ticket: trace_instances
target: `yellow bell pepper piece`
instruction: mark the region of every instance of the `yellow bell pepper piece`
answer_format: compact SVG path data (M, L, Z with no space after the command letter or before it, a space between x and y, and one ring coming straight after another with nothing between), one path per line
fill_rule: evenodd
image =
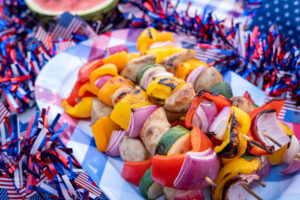
M209 65L196 59L193 59L189 60L185 62L184 62L180 65L179 66L177 70L174 75L179 78L184 79L182 80L186 80L186 79L190 72L191 72L199 66L204 66L209 67Z
M62 101L62 106L66 113L73 117L80 118L89 118L91 115L92 107L93 97L83 97L80 102L74 106L69 105L67 101L65 100Z
M151 103L148 99L148 97L145 91L141 90L142 91L138 93L134 92L141 88L136 87L135 89L134 89L117 103L112 111L110 116L113 121L121 127L126 130L128 129L129 121L130 123L131 109L133 108L137 108L149 105L151 105Z
M131 86L135 85L134 84L132 81L121 76L114 76L106 82L98 92L97 96L99 100L111 107L113 106L112 102L111 97L114 92L121 87L126 85Z
M153 28L147 28L141 33L137 41L137 49L142 53L144 53L150 46L152 44L156 42L161 42L168 41L168 40L173 42L173 37L171 32L167 32L159 33Z
M178 53L184 51L186 51L186 49L178 47L160 47L156 48L150 49L146 51L146 54L155 54L156 56L156 62L157 64L161 63L162 60L167 57L173 54Z
M271 165L278 165L282 163L283 163L285 153L287 149L287 144L285 145L281 148L272 154L271 155L267 155L267 157Z
M168 78L163 77L159 77L149 84L146 91L148 95L157 99L164 100L169 97L172 93L184 85L186 83L181 79L179 79L175 77L166 77Z
M237 128L236 126L236 131L238 131L238 141L239 139L238 154L233 158L228 159L226 158L221 158L222 163L226 163L233 160L237 159L244 154L247 148L247 140L242 136L247 134L250 128L251 123L251 119L249 115L238 107L232 106L232 112L234 112L235 119L238 123Z
M92 86L90 82L86 82L85 84L81 86L78 93L79 97L83 97L83 95L87 92L89 92L95 95L96 96L98 92L99 89L96 87L96 88Z
M109 116L99 118L93 125L92 123L91 127L92 131L95 138L97 149L102 152L104 152L106 149L112 133L115 130L120 130L121 128L111 120Z
M267 157L268 159L272 166L273 165L277 165L283 163L285 153L287 149L288 144L287 144L282 147L282 148L270 155L267 155ZM294 135L294 133L288 126L284 124L280 121L278 121L280 126L286 135Z
M249 174L255 171L261 166L261 161L256 157L249 161L247 159L241 158L231 161L225 164L224 166L219 172L215 180L215 182L218 187L216 188L213 187L212 190L213 199L216 200L223 200L222 195L226 182L230 180L232 178L240 174Z
M285 124L280 121L278 121L280 126L284 132L285 133L287 134L285 135L294 135L294 132Z

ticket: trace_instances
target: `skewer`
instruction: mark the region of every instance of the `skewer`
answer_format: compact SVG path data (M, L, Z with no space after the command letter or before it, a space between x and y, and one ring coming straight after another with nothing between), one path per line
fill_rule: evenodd
M214 182L212 179L207 176L206 175L205 179L211 186L217 188L218 187Z
M297 151L296 156L300 157L300 153L298 152Z
M271 153L269 150L264 147L254 140L246 135L243 135L244 138L249 142L250 142L255 145L268 152Z
M266 184L264 183L260 180L258 182L262 187L266 187Z
M264 200L259 196L246 185L241 183L239 185L244 189L258 200Z
M271 136L264 132L263 131L263 135L273 142L275 144L280 147L282 147L282 145L271 137Z

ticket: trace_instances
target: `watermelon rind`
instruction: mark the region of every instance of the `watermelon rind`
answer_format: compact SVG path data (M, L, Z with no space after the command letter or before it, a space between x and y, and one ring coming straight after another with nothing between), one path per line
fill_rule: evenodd
M70 12L74 15L78 15L82 17L84 19L90 21L94 21L103 19L105 16L109 15L118 3L119 0L107 0L107 1L90 9L82 11ZM56 11L50 11L43 9L36 4L35 5L34 0L25 0L26 5L36 14L39 16L42 22L46 22L52 19L53 19L53 17L61 15L64 11L60 11L54 12Z

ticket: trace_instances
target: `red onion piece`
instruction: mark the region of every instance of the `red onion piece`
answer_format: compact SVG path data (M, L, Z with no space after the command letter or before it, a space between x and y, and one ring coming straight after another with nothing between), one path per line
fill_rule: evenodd
M168 41L162 42L156 42L150 45L149 49L157 48L162 47L172 47L176 45L171 41L169 39Z
M175 196L173 200L205 200L204 195L201 189L196 189L198 190L189 190L187 191L183 190L179 190L177 191Z
M300 148L299 142L295 135L292 135L290 141L290 143L285 153L284 158L284 162L289 163L293 160L297 153L299 152Z
M217 115L217 109L215 103L211 101L202 101L199 105L193 117L192 121L192 125L200 127L201 130L205 133L207 133L209 129L209 128L212 123L214 119Z
M193 117L192 122L192 124L193 128L194 126L198 126L202 131L206 133L207 127L208 129L208 121L205 113L201 106L199 105Z
M271 171L271 165L269 161L266 157L260 157L261 163L261 165L257 171L255 172L260 178L262 180L268 177Z
M141 108L136 108L132 109L129 125L127 130L128 136L133 137L139 137L141 131L146 119L159 107L155 105L148 105L150 106L139 107Z
M105 75L100 77L95 81L95 84L100 90L106 82L111 78L114 76L109 75Z
M267 148L271 151L275 152L285 145L289 143L289 137L285 134L281 128L277 119L276 112L271 110L269 111L261 112L256 118L255 122L254 133L257 139ZM280 147L273 142L265 136L264 137L264 133L268 134L271 137L280 144L281 144L281 147Z
M188 152L186 155L185 159L178 175L174 181L174 187L178 189L189 190L195 189L199 189L207 187L210 184L206 181L205 177L209 177L210 179L215 180L219 170L219 162L216 154L210 147L208 150L201 152Z
M281 171L279 171L283 174L288 175L296 172L300 170L300 159L298 158L294 158L296 159L293 159L285 170Z
M234 177L227 182L226 185L224 192L225 193L224 200L236 200L247 199L248 192L240 186L240 184L244 184L250 186L248 185L253 185L253 183L255 183L260 180L260 177L256 174L241 174L239 175Z
M195 83L198 78L207 68L206 66L199 66L193 70L188 76L186 79L186 82L190 82L194 87L195 85Z
M116 131L113 131L111 137L109 141L108 146L106 150L106 154L110 156L120 156L119 148L119 144L122 138L122 137L127 136L127 132L125 131L120 130Z
M207 123L207 125L208 127L203 128L203 131L206 133L209 129L211 125L218 113L217 114L217 109L215 103L211 101L202 101L200 104L200 105L205 113L207 120L208 125Z
M231 113L232 108L230 107L224 107L220 113L217 116L214 120L209 129L209 133L211 133L215 136L214 137L220 140L222 140L224 136L225 130L226 132L227 125L230 119Z

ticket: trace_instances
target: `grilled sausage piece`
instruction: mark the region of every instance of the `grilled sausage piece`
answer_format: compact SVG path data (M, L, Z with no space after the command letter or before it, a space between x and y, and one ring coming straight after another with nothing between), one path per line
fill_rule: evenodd
M144 124L141 133L141 138L150 154L153 156L155 153L155 149L162 135L170 128L170 124L167 119L166 113L164 109L165 108L160 107L154 112L150 115Z
M133 138L126 136L122 138L119 145L119 149L121 158L125 161L135 162L136 161L143 161L148 159L149 158L149 154L147 150L141 140L136 138Z
M111 97L113 106L114 106L125 96L129 93L130 93L130 92L133 88L132 86L128 86L126 85L116 90Z
M195 58L196 54L195 50L190 49L186 49L188 50L177 53L171 55L167 57L161 61L161 64L165 66L168 72L175 73L177 70L180 64L188 60Z
M156 55L154 54L150 54L148 55L143 56L130 60L132 61L129 61L124 69L121 73L121 75L130 79L134 81L136 81L136 79L137 75L141 68L148 64L154 64L156 59Z
M192 84L191 83L187 83L173 93L165 100L165 104L164 107L166 111L169 111L174 113L178 113L187 112L190 107L194 96L195 96L195 92Z
M218 84L222 82L222 77L218 71L213 67L210 67L206 69L196 81L194 87L195 91L198 92L201 90L207 90L211 88L214 85Z
M106 116L109 116L112 110L113 109L102 102L97 98L95 98L97 97L93 98L92 108L91 117L91 121L92 123L96 122L99 118Z
M238 107L249 114L251 112L255 109L255 108L252 102L245 97L239 96L235 97L232 97L231 99L232 105Z

